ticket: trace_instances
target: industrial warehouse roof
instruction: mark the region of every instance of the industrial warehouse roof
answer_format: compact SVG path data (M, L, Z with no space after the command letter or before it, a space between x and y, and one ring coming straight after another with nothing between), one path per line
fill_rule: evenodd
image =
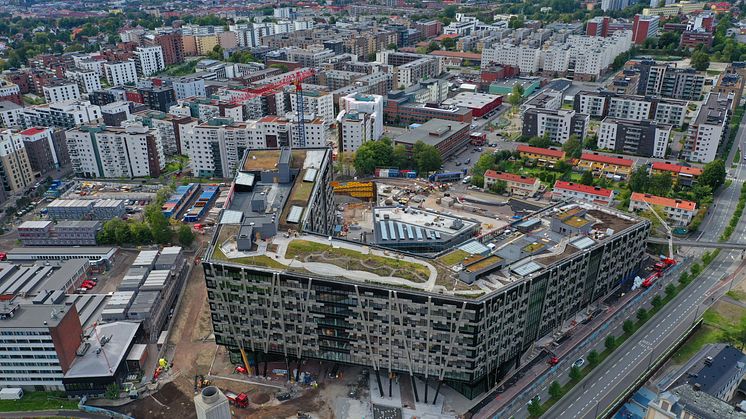
M414 144L420 141L430 145L436 145L446 140L463 129L468 128L469 124L440 119L431 119L413 130L411 130L396 138L395 142L399 143Z
M501 99L502 96L483 93L462 92L451 98L444 100L441 104L447 105L465 107L472 109L481 109L490 104Z

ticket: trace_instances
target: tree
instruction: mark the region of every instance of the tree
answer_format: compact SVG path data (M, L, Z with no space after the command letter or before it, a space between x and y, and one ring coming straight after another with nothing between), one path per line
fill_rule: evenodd
M187 225L183 224L178 228L178 240L181 245L185 247L189 247L194 242L195 236L192 230L192 228Z
M582 175L580 181L581 184L589 186L592 186L594 178L592 172L589 170L585 170Z
M223 48L219 45L215 45L212 50L208 53L207 58L215 60L222 60L224 59L223 52Z
M150 204L145 207L144 216L149 227L154 241L159 244L165 244L170 243L174 232L172 231L168 221L160 209L161 204L157 202Z
M558 400L562 397L564 392L562 387L560 383L559 382L555 380L550 385L548 391L552 399L557 400Z
M433 41L428 45L427 50L428 54L429 53L440 49L440 45L437 42Z
M442 46L447 50L452 50L456 47L456 42L454 38L449 37L445 38L441 41Z
M512 16L509 20L509 28L513 29L517 29L522 28L524 24L524 20L522 17L516 16Z
M276 64L272 64L268 67L272 68L276 68L280 69L282 73L285 73L289 71L289 69L287 65L282 63L274 63Z
M153 239L152 234L149 227L145 223L141 222L136 222L131 224L130 229L133 243L139 245L148 244L152 243Z
M543 410L540 399L538 398L534 398L528 403L527 408L530 415L534 417L539 417L544 413Z
M597 366L600 361L600 357L598 352L595 350L593 350L588 353L587 358L590 366L593 367Z
M570 370L569 373L569 378L573 381L578 381L582 378L582 374L581 369L577 366L573 365Z
M393 147L391 163L394 167L398 167L400 169L408 169L412 167L412 163L408 152L405 146L401 144L398 144Z
M704 71L708 69L710 65L710 57L706 52L702 51L695 51L691 57L691 66L699 71Z
M508 97L508 101L514 108L518 106L521 102L523 98L524 90L523 86L519 83L515 83L512 88L511 94Z
M507 183L503 180L497 180L497 181L490 185L489 189L494 192L500 194L504 194L507 190Z
M670 192L672 188L672 177L668 174L655 174L650 176L647 191L649 193L660 196L667 196Z
M704 165L703 171L698 180L700 184L709 186L715 192L725 181L726 177L726 170L724 160L718 159Z
M580 158L582 154L583 144L580 140L576 135L571 135L568 139L563 145L562 148L567 154L568 157L573 158Z
M638 192L643 193L647 191L650 180L646 167L642 166L633 172L630 178L629 185L632 192Z
M676 293L676 289L675 285L671 284L669 284L665 287L665 291L666 295L669 300L673 298L674 297Z
M663 305L663 301L659 294L653 297L653 298L651 301L652 306L657 310L658 309Z
M457 6L453 5L449 5L443 9L443 15L448 18L452 19L455 18L458 8Z
M396 43L389 43L387 47L388 50L398 50L398 47Z
M386 138L382 138L381 140L364 142L356 151L354 165L356 172L360 174L373 174L376 167L383 167L390 166L393 152L393 148L390 140Z
M587 137L583 143L583 148L591 150L597 150L598 147L597 142L598 139L596 135L591 135Z
M635 326L633 321L628 319L623 324L623 330L625 334L630 335L634 332L635 328Z
M648 319L649 315L646 309L644 308L639 308L636 314L637 319L639 323L643 323Z
M605 340L604 345L605 347L609 352L613 350L616 346L616 340L615 336L611 335L609 335Z
M484 187L484 176L482 175L477 174L473 174L471 180L471 184L480 188Z
M549 135L545 135L541 137L535 137L531 138L528 142L529 145L535 147L546 148L550 147L552 143L548 136Z
M419 140L414 146L412 156L418 171L421 174L438 170L443 164L442 159L439 152L435 146L427 144Z

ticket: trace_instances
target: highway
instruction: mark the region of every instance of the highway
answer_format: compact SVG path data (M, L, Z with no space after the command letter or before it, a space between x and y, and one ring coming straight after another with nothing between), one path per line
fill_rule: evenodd
M678 295L600 365L596 368L547 412L544 417L590 418L598 416L648 369L654 361L673 345L706 309L725 293L731 281L740 277L740 271L733 274L741 263L741 251L722 251L694 282ZM742 181L746 180L746 171L739 161L737 168L729 170L733 181L728 188L719 192L716 197L717 206L703 224L698 239L705 241L716 241L726 225L737 203ZM730 240L734 242L746 243L746 222L742 217ZM737 136L738 142L726 161L732 161L736 147L744 147L744 124L740 125Z
M674 239L672 242L674 246L687 247L709 248L730 249L737 249L742 250L746 249L746 243L720 242L715 242L692 240L680 240ZM647 238L647 243L664 244L668 244L668 238L652 237Z

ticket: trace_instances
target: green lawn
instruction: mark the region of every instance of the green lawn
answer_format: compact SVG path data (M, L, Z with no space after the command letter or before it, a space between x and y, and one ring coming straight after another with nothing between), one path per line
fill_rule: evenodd
M673 356L673 361L677 364L682 364L688 361L693 356L703 347L708 344L721 342L723 336L722 331L714 327L706 325L702 325L693 335L689 337L686 341Z
M447 266L454 266L460 263L467 257L470 255L469 253L459 249L457 249L440 257L436 260L442 263Z
M746 301L746 292L745 292L738 290L731 290L726 293L726 295L735 300L740 301Z
M219 247L215 247L213 253L212 258L214 259L252 266L266 267L271 268L284 270L288 268L288 267L265 255L236 258L228 258Z
M23 411L55 410L59 409L77 410L78 406L78 401L74 400L70 400L66 398L63 392L26 392L21 400L0 400L0 412Z

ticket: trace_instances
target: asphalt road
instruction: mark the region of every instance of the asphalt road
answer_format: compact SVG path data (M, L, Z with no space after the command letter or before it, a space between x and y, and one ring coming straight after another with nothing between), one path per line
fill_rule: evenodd
M709 265L693 284L686 288L619 348L548 411L545 417L561 417L586 418L595 417L614 401L623 391L634 383L650 366L653 361L671 347L708 307L728 290L731 280L741 280L740 268L735 275L731 275L741 263L741 251L722 251L718 257ZM746 180L746 171L739 161L737 168L728 173L734 180L731 185L716 196L716 205L701 228L702 232L698 238L704 241L715 241L727 224L736 205L742 181ZM739 243L746 243L746 219L742 218L730 240ZM746 138L743 124L739 127L737 147L744 147ZM732 161L735 146L728 159Z

